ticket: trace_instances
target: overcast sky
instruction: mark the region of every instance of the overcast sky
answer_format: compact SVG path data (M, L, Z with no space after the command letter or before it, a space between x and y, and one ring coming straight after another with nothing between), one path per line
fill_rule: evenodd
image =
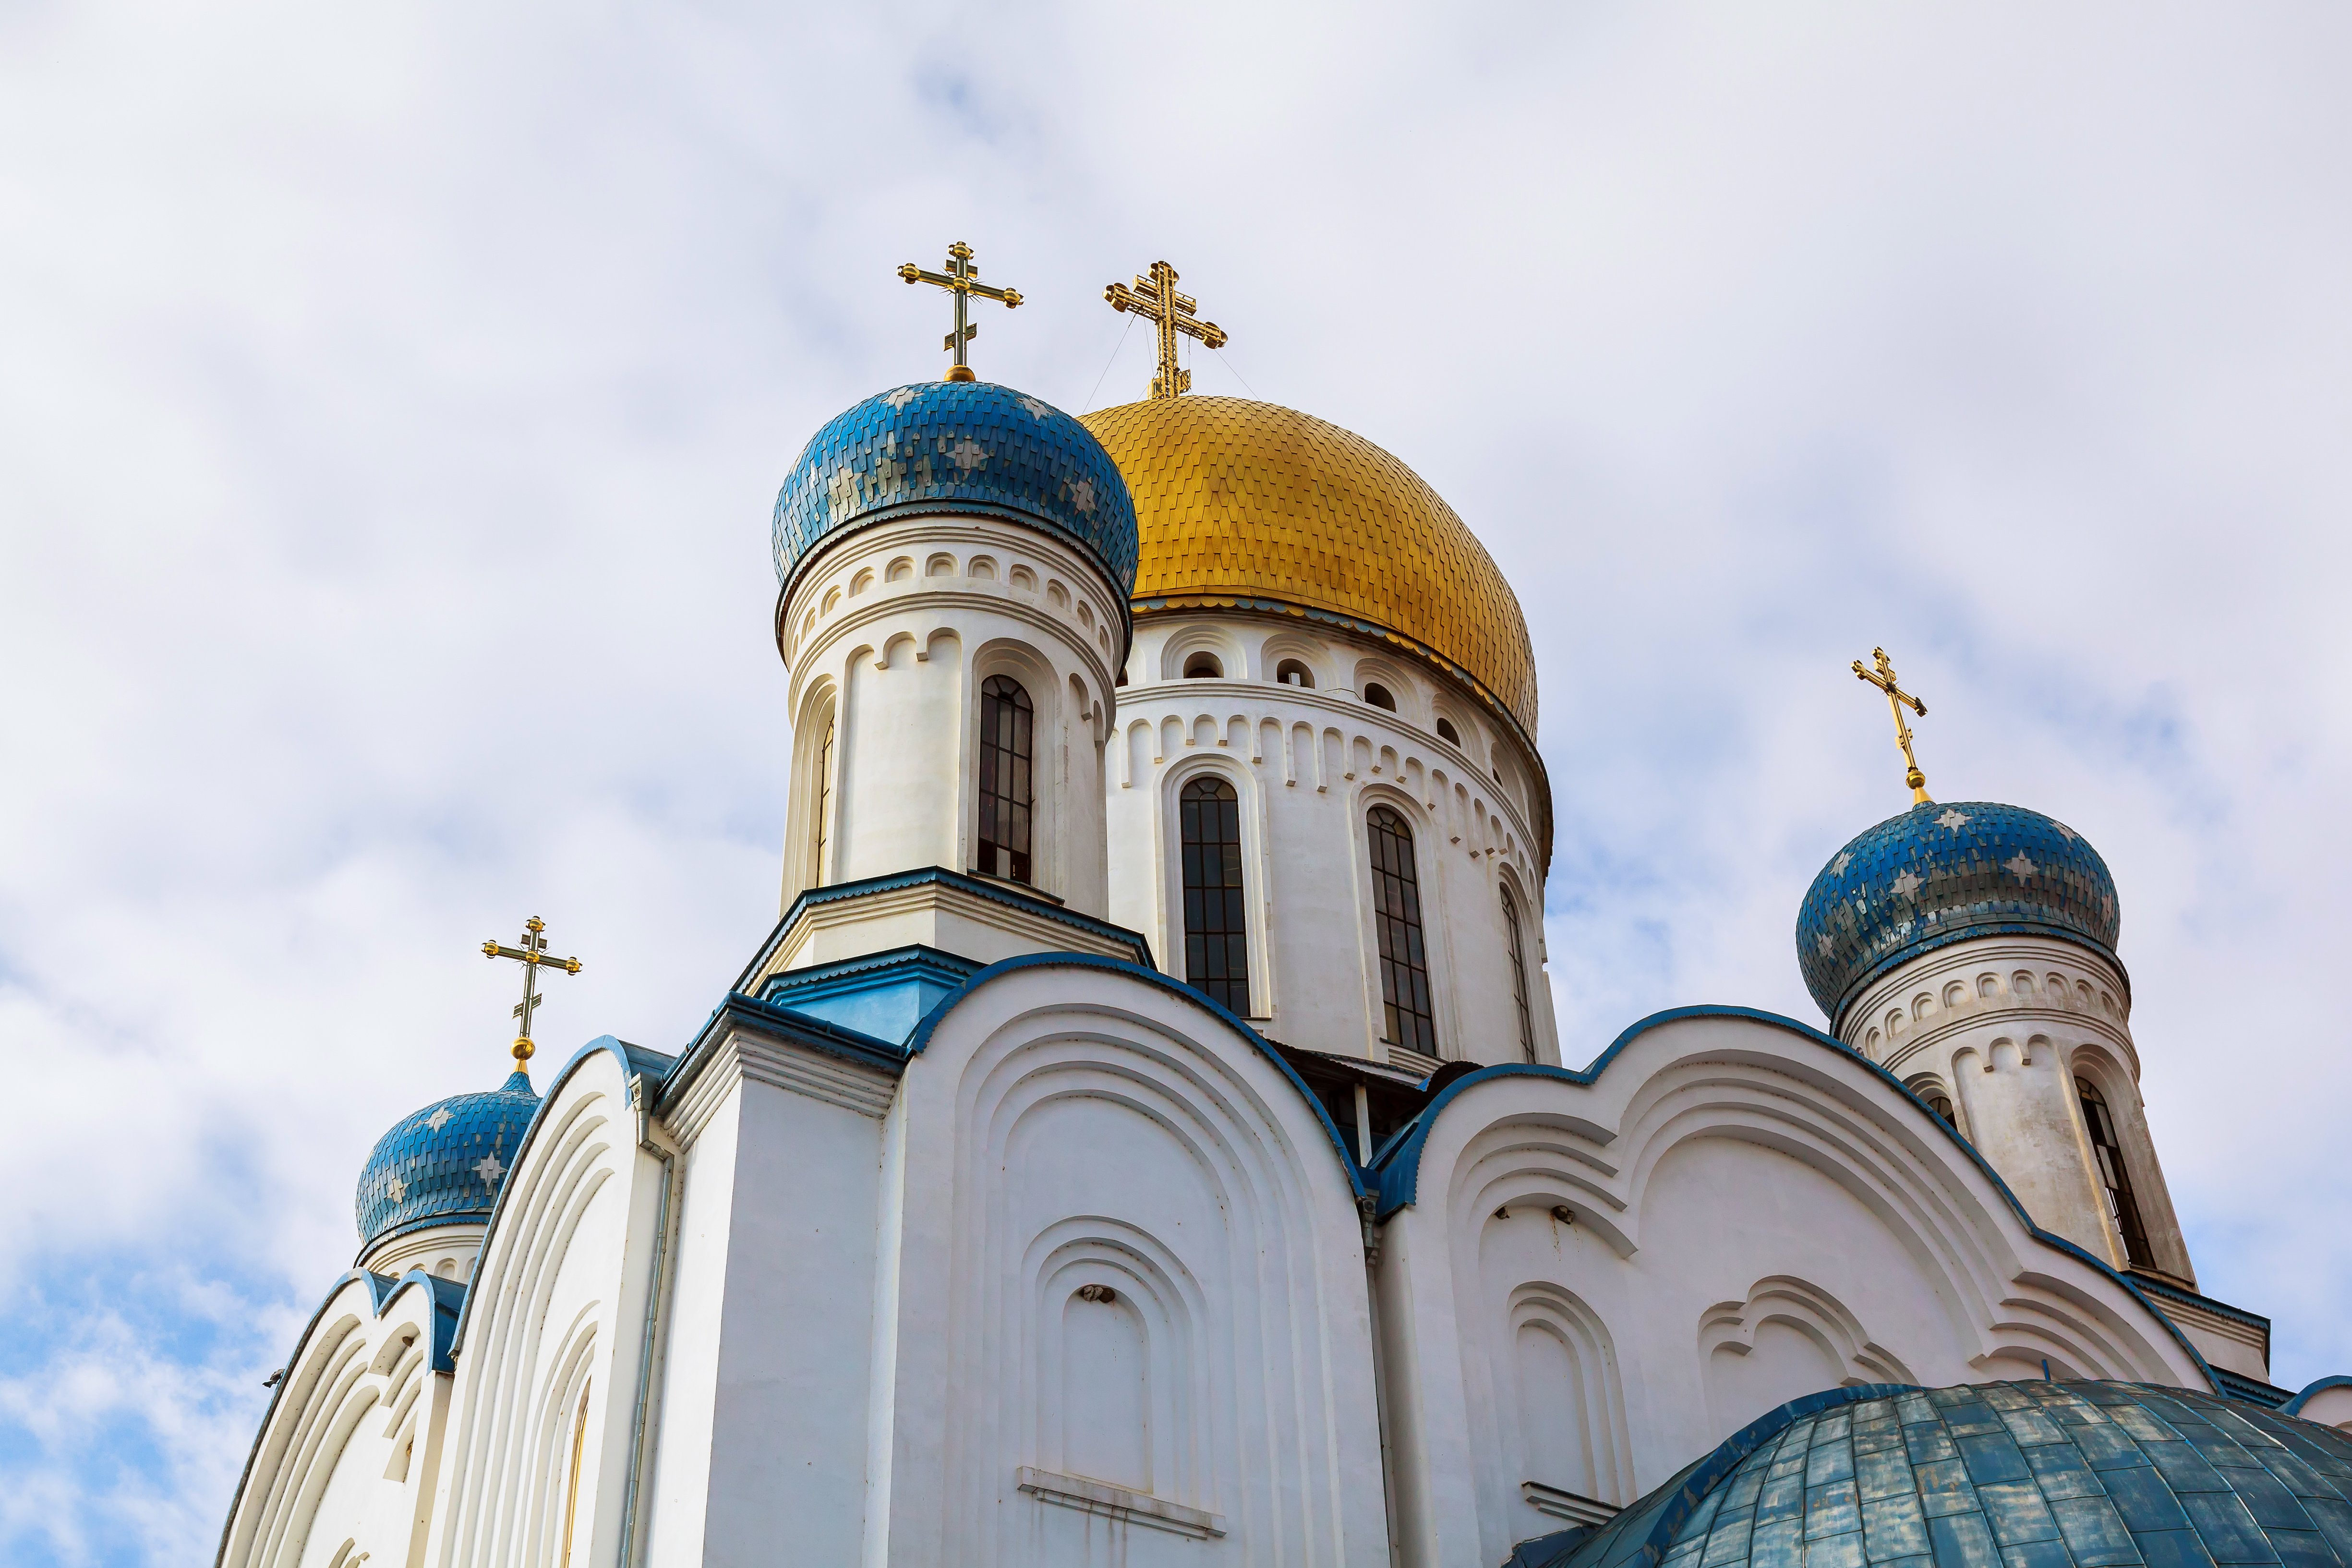
M14 1092L0 1180L0 1559L179 1564L207 1558L266 1394L260 1384L352 1254L352 1182L373 1140L418 1104L499 1080L515 977L475 950L536 912L586 973L547 983L550 1054L604 1032L676 1050L776 916L785 747L766 525L774 489L812 429L858 397L938 371L942 301L890 275L963 237L1029 304L981 316L978 369L1076 412L1143 395L1150 350L1098 290L1165 256L1233 340L1195 384L1298 406L1367 435L1420 470L1478 531L1530 607L1559 829L1548 910L1550 973L1571 1063L1657 1007L1738 1001L1812 1020L1790 933L1810 877L1851 835L1906 805L1884 704L1845 668L1882 643L1930 708L1918 746L1937 795L2031 805L2087 834L2116 872L2149 1116L2205 1290L2275 1320L2277 1382L2352 1370L2352 1179L2347 1179L2347 552L2352 400L2352 18L2323 5L1351 7L387 5L135 6L12 0L0 22L0 1050Z

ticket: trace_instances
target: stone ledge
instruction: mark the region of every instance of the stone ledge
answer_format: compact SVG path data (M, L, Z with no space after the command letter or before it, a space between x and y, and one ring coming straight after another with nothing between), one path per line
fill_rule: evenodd
M1117 1486L1024 1466L1016 1473L1017 1489L1043 1501L1111 1519L1199 1539L1221 1538L1227 1532L1223 1517Z

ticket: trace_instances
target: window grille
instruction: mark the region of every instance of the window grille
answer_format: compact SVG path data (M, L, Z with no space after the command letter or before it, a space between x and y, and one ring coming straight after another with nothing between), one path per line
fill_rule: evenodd
M1375 805L1367 818L1387 1039L1391 1043L1432 1058L1438 1054L1412 833L1407 822L1391 807Z
M2104 1189L2109 1218L2124 1245L2128 1262L2135 1266L2154 1268L2154 1260L2130 1183L2111 1110L2100 1091L2088 1079L2077 1078L2076 1084L2084 1120Z
M1508 947L1520 1047L1527 1061L1537 1060L1521 923L1516 903L1508 889L1505 888L1499 893Z
M979 768L979 868L987 874L1023 883L1032 883L1034 707L1023 686L1007 676L991 676L982 688Z
M1221 779L1202 778L1187 783L1180 795L1181 831L1187 983L1240 1016L1249 1016L1247 941L1238 800L1232 784Z

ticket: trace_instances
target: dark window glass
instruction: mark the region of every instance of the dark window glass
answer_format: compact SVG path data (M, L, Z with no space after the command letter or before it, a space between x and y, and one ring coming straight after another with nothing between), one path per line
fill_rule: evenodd
M1956 1114L1951 1100L1939 1090L1930 1088L1924 1092L1925 1102L1938 1119L1958 1131Z
M829 720L816 761L816 802L812 863L812 885L820 886L827 881L827 860L833 783L832 776L833 755L837 725Z
M1305 689L1313 689L1314 681L1311 672L1304 663L1295 659L1282 661L1277 668L1277 681L1281 683Z
M1393 712L1396 709L1395 700L1391 692L1383 686L1377 683L1368 683L1363 689L1363 700L1369 704Z
M1367 818L1387 1040L1426 1056L1438 1055L1412 834L1406 821L1388 806L1374 806Z
M1221 679L1223 674L1221 663L1213 654L1195 653L1188 658L1183 668L1184 679Z
M1237 796L1232 785L1221 779L1199 778L1185 784L1180 797L1187 983L1239 1015L1248 1016L1249 1003L1242 851Z
M984 873L1024 883L1032 882L1033 742L1034 710L1027 693L1015 679L996 675L986 679L982 689L979 770L979 868Z
M2111 1222L2124 1243L2127 1259L2134 1266L2154 1267L2154 1260L2136 1203L2110 1108L2100 1092L2088 1079L2077 1079L2076 1084L2086 1127L2104 1186Z
M1537 1058L1533 1033L1521 923L1515 901L1509 890L1503 889L1500 897L1509 955L1520 1047L1527 1060L1533 1063Z
M1441 717L1436 720L1435 730L1439 738L1450 743L1460 745L1460 737L1455 728L1449 720Z

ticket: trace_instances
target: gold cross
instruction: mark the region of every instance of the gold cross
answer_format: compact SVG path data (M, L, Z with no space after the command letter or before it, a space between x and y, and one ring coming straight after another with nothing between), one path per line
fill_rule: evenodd
M1906 784L1913 790L1915 804L1930 803L1924 774L1917 765L1913 748L1913 735L1903 712L1906 704L1920 718L1927 711L1922 701L1899 689L1895 672L1884 648L1874 648L1875 670L1866 668L1858 658L1852 663L1853 671L1859 679L1881 689L1887 696L1895 724L1898 744L1906 763Z
M1176 363L1179 333L1197 339L1212 350L1222 348L1229 337L1218 325L1195 319L1198 300L1175 290L1178 274L1165 260L1153 262L1148 277L1138 275L1132 289L1115 282L1106 287L1103 297L1116 310L1133 313L1156 323L1158 334L1158 368L1150 393L1151 399L1173 399L1191 388L1192 374Z
M520 948L506 946L492 939L481 944L485 955L493 959L507 958L522 963L524 977L523 999L512 1011L511 1016L520 1020L520 1033L511 1048L519 1071L528 1072L527 1063L535 1049L530 1036L532 1012L545 999L535 993L538 971L542 965L576 976L583 967L578 957L558 958L547 955L543 921L535 916L527 921Z
M971 296L1000 301L1009 309L1017 308L1024 300L1017 289L980 285L972 248L960 239L950 246L945 273L928 271L910 262L901 265L897 273L908 283L927 282L949 290L954 299L954 330L947 335L942 346L953 352L954 359L946 379L954 382L971 382L976 378L967 363L966 344L978 334L978 325L968 323L968 302Z

